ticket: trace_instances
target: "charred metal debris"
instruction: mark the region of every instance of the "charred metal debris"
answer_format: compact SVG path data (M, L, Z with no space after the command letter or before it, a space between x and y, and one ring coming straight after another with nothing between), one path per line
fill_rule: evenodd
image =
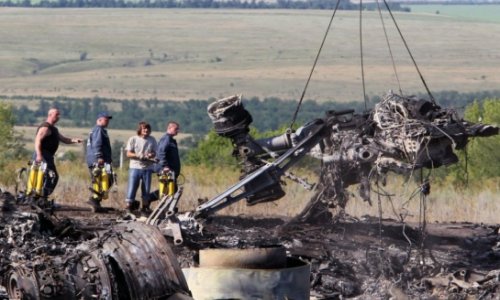
M166 299L177 294L190 295L185 279L167 241L157 228L138 222L117 222L111 219L97 221L60 219L53 215L48 214L37 206L21 210L13 206L15 199L11 194L3 193L0 198L0 267L0 299Z
M430 169L455 163L459 160L453 151L465 148L471 137L486 137L499 134L499 127L485 124L475 124L461 119L454 110L441 108L432 101L409 96L402 96L389 92L372 110L358 114L353 110L337 111L327 111L324 117L309 122L296 130L287 130L284 134L270 138L255 140L249 135L249 126L252 121L251 115L243 106L241 97L237 95L213 102L208 108L208 113L218 134L231 139L234 146L233 154L241 160L243 179L231 188L196 209L197 216L209 214L242 199L246 199L248 205L280 199L285 193L282 188L282 177L287 177L309 189L314 187L304 179L299 178L288 171L290 167L299 161L307 154L321 160L322 164L320 178L315 188L317 192L307 207L298 217L304 221L317 219L317 215L326 213L328 208L337 207L344 208L348 200L346 189L349 185L359 184L360 197L370 202L370 186L372 181L382 182L389 171L401 174L409 174L424 168ZM430 187L428 182L422 182L422 192L428 194Z
M174 247L178 260L183 268L197 266L198 260L198 250L210 248L263 248L281 245L286 248L287 255L311 263L311 275L310 279L311 299L497 299L500 295L500 238L498 227L469 224L433 224L429 226L428 247L432 249L432 254L424 257L419 256L419 249L408 243L404 236L408 236L415 243L421 234L417 230L393 220L383 220L381 235L377 218L366 218L362 219L346 218L339 222L327 222L320 224L301 223L290 226L283 219L257 219L241 217L212 216L206 220L203 235L192 235L186 236L184 247Z

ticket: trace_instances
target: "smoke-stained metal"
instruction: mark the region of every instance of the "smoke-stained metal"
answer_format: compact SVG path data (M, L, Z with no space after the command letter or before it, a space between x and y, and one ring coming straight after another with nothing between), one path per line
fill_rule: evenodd
M132 299L145 299L164 298L176 293L189 290L175 256L161 232L155 227L144 224L140 222L131 222L123 224L118 224L113 228L120 234L106 240L99 251L101 256L106 258L108 265L108 271L115 276L119 295L126 295Z
M347 204L348 194L345 190L349 185L360 184L360 197L370 202L370 180L375 174L384 176L387 172L409 173L422 168L434 168L458 162L458 158L453 150L465 148L470 137L484 137L498 134L499 128L495 126L471 123L459 118L453 110L443 109L432 102L427 100L397 95L390 92L369 112L357 114L353 110L339 111L327 111L324 117L308 123L293 132L289 130L281 135L256 141L250 136L248 127L252 119L244 108L240 96L233 96L218 100L209 106L208 113L218 134L231 139L234 146L233 154L241 159L243 173L247 175L239 182L217 197L197 208L198 215L215 211L246 197L248 205L279 199L285 195L281 185L281 176L285 175L285 169L279 166L286 160L286 168L297 162L306 153L323 161L317 195L313 198L311 202L326 204L331 207L339 206L343 208ZM234 196L235 192L240 189L245 191Z
M229 249L225 248L219 249L205 249L199 251L199 266L204 268L211 267L239 268L252 269L277 269L286 267L286 249L281 246L269 246L267 247L241 249Z
M165 238L157 227L138 222L118 223L105 223L88 226L69 219L57 219L40 210L36 213L19 211L8 203L16 200L8 194L2 194L0 204L3 209L0 215L0 285L5 286L9 299L166 299L176 294L179 300L180 294L190 297L189 289L177 260Z
M310 265L300 260L292 258L286 258L280 247L274 248L228 249L213 249L200 250L200 258L205 257L204 265L200 262L200 266L195 268L183 269L194 298L198 300L219 299L310 299ZM230 255L235 255L237 259L231 259ZM211 253L204 254L204 250Z

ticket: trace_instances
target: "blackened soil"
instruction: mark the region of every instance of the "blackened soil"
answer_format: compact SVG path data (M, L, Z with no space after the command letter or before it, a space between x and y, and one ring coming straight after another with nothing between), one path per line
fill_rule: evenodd
M368 217L361 219L345 217L338 221L324 220L316 224L291 224L280 218L259 219L246 217L233 217L215 216L204 221L202 234L198 232L184 232L184 245L172 246L182 267L196 266L198 259L198 250L209 248L246 248L282 245L287 249L287 255L309 262L311 266L311 299L500 299L500 241L499 226L466 223L432 224L405 224L394 221ZM53 217L57 220L74 219L88 229L103 229L123 219L124 212L110 209L107 213L96 214L86 207L61 207L54 211Z
M336 299L345 298L368 299L500 299L500 238L498 226L459 223L455 224L428 224L424 226L417 224L404 224L391 220L381 220L374 218L354 219L318 224L289 224L280 218L259 219L244 217L220 217L209 218L204 224L203 235L195 234L186 236L184 245L175 249L182 267L197 265L197 250L209 248L246 248L282 245L286 247L288 255L310 262L312 268L311 281L311 299Z

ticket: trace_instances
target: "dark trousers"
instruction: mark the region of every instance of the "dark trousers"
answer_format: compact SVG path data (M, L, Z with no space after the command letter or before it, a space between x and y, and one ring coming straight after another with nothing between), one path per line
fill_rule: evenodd
M44 173L43 185L42 194L41 196L46 198L52 194L54 190L58 183L59 177L55 164L54 160L54 156L47 153L42 152L43 160L48 165ZM36 153L34 153L32 157L32 163L34 163L36 158Z

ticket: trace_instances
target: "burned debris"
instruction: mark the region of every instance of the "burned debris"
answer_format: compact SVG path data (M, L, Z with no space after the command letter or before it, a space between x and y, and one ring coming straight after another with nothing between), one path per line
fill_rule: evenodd
M432 101L399 95L389 92L372 110L358 114L352 110L340 111L327 111L324 117L311 121L294 131L290 129L281 135L265 139L255 140L249 135L249 126L253 120L250 113L245 110L240 95L217 100L208 107L208 113L214 125L215 131L221 136L230 138L234 146L233 154L241 160L243 179L225 192L197 208L196 212L201 215L213 212L242 199L246 199L248 205L280 199L285 194L281 186L281 177L288 177L308 188L312 187L305 181L288 172L289 168L308 154L321 160L322 164L320 179L316 187L316 194L304 211L297 218L312 221L332 207L344 208L348 200L346 188L359 183L360 197L369 202L371 181L377 180L382 181L388 172L403 174L409 174L423 168L434 168L455 163L459 160L453 151L465 148L471 137L485 137L498 134L499 128L494 126L470 123L460 118L454 110L441 108ZM234 193L240 189L239 195Z
M394 234L393 225L383 226L374 222L347 222L342 218L331 219L330 208L345 208L348 200L347 187L359 183L361 197L369 202L372 181L379 185L389 172L408 174L424 168L434 168L458 162L455 150L463 149L471 137L485 137L498 134L498 127L467 122L459 117L454 110L443 109L431 101L389 93L373 110L357 115L352 110L327 112L324 118L311 121L295 131L289 130L282 135L260 140L253 139L248 133L252 117L244 108L239 95L215 101L207 110L219 135L230 138L234 146L234 155L241 159L243 176L241 180L224 192L198 207L194 213L197 218L204 217L239 200L245 199L248 205L280 199L284 194L281 184L281 177L293 178L306 187L310 187L305 180L295 178L287 170L307 153L321 160L322 164L320 179L316 187L316 192L302 213L285 224L280 225L272 239L255 229L241 229L234 240L234 226L226 240L224 227L217 227L217 217L211 218L216 238L197 247L253 247L271 242L287 245L291 255L299 256L312 264L311 293L321 299L337 299L362 295L367 297L404 299L409 297L428 298L448 296L460 299L475 297L494 299L499 295L498 262L499 253L496 249L500 236L481 232L483 244L468 248L466 239L457 239L455 252L450 254L447 249L437 250L430 246L440 237L428 237L423 226L419 232L405 227L404 223L395 225L400 232ZM428 278L456 278L449 276L465 269L467 273L480 274L476 281L432 280ZM424 198L430 191L430 182L424 180L419 191ZM360 243L348 235L362 235ZM363 228L369 233L359 234L357 227ZM482 252L481 259L472 258L478 252ZM457 268L456 261L460 261L464 264ZM222 240L230 244L221 246Z
M34 210L12 208L11 203L16 200L9 193L4 193L0 200L3 209L0 215L0 286L4 286L10 299L166 299L177 294L190 295L189 289L175 257L164 237L157 228L138 222L117 222L110 219L100 221L59 219L34 206Z
M482 226L471 224L433 224L428 227L427 249L423 249L416 245L421 235L418 230L393 220L384 220L381 227L377 218L367 218L363 219L347 218L337 222L326 222L319 225L306 223L287 225L284 219L256 219L245 217L211 216L205 223L203 235L186 235L185 246L173 248L183 269L199 265L198 251L204 249L233 249L264 248L282 244L286 249L287 255L311 264L310 291L310 299L485 299L497 299L500 294L500 267L498 263L500 252L497 245L500 241L500 237L493 226Z

